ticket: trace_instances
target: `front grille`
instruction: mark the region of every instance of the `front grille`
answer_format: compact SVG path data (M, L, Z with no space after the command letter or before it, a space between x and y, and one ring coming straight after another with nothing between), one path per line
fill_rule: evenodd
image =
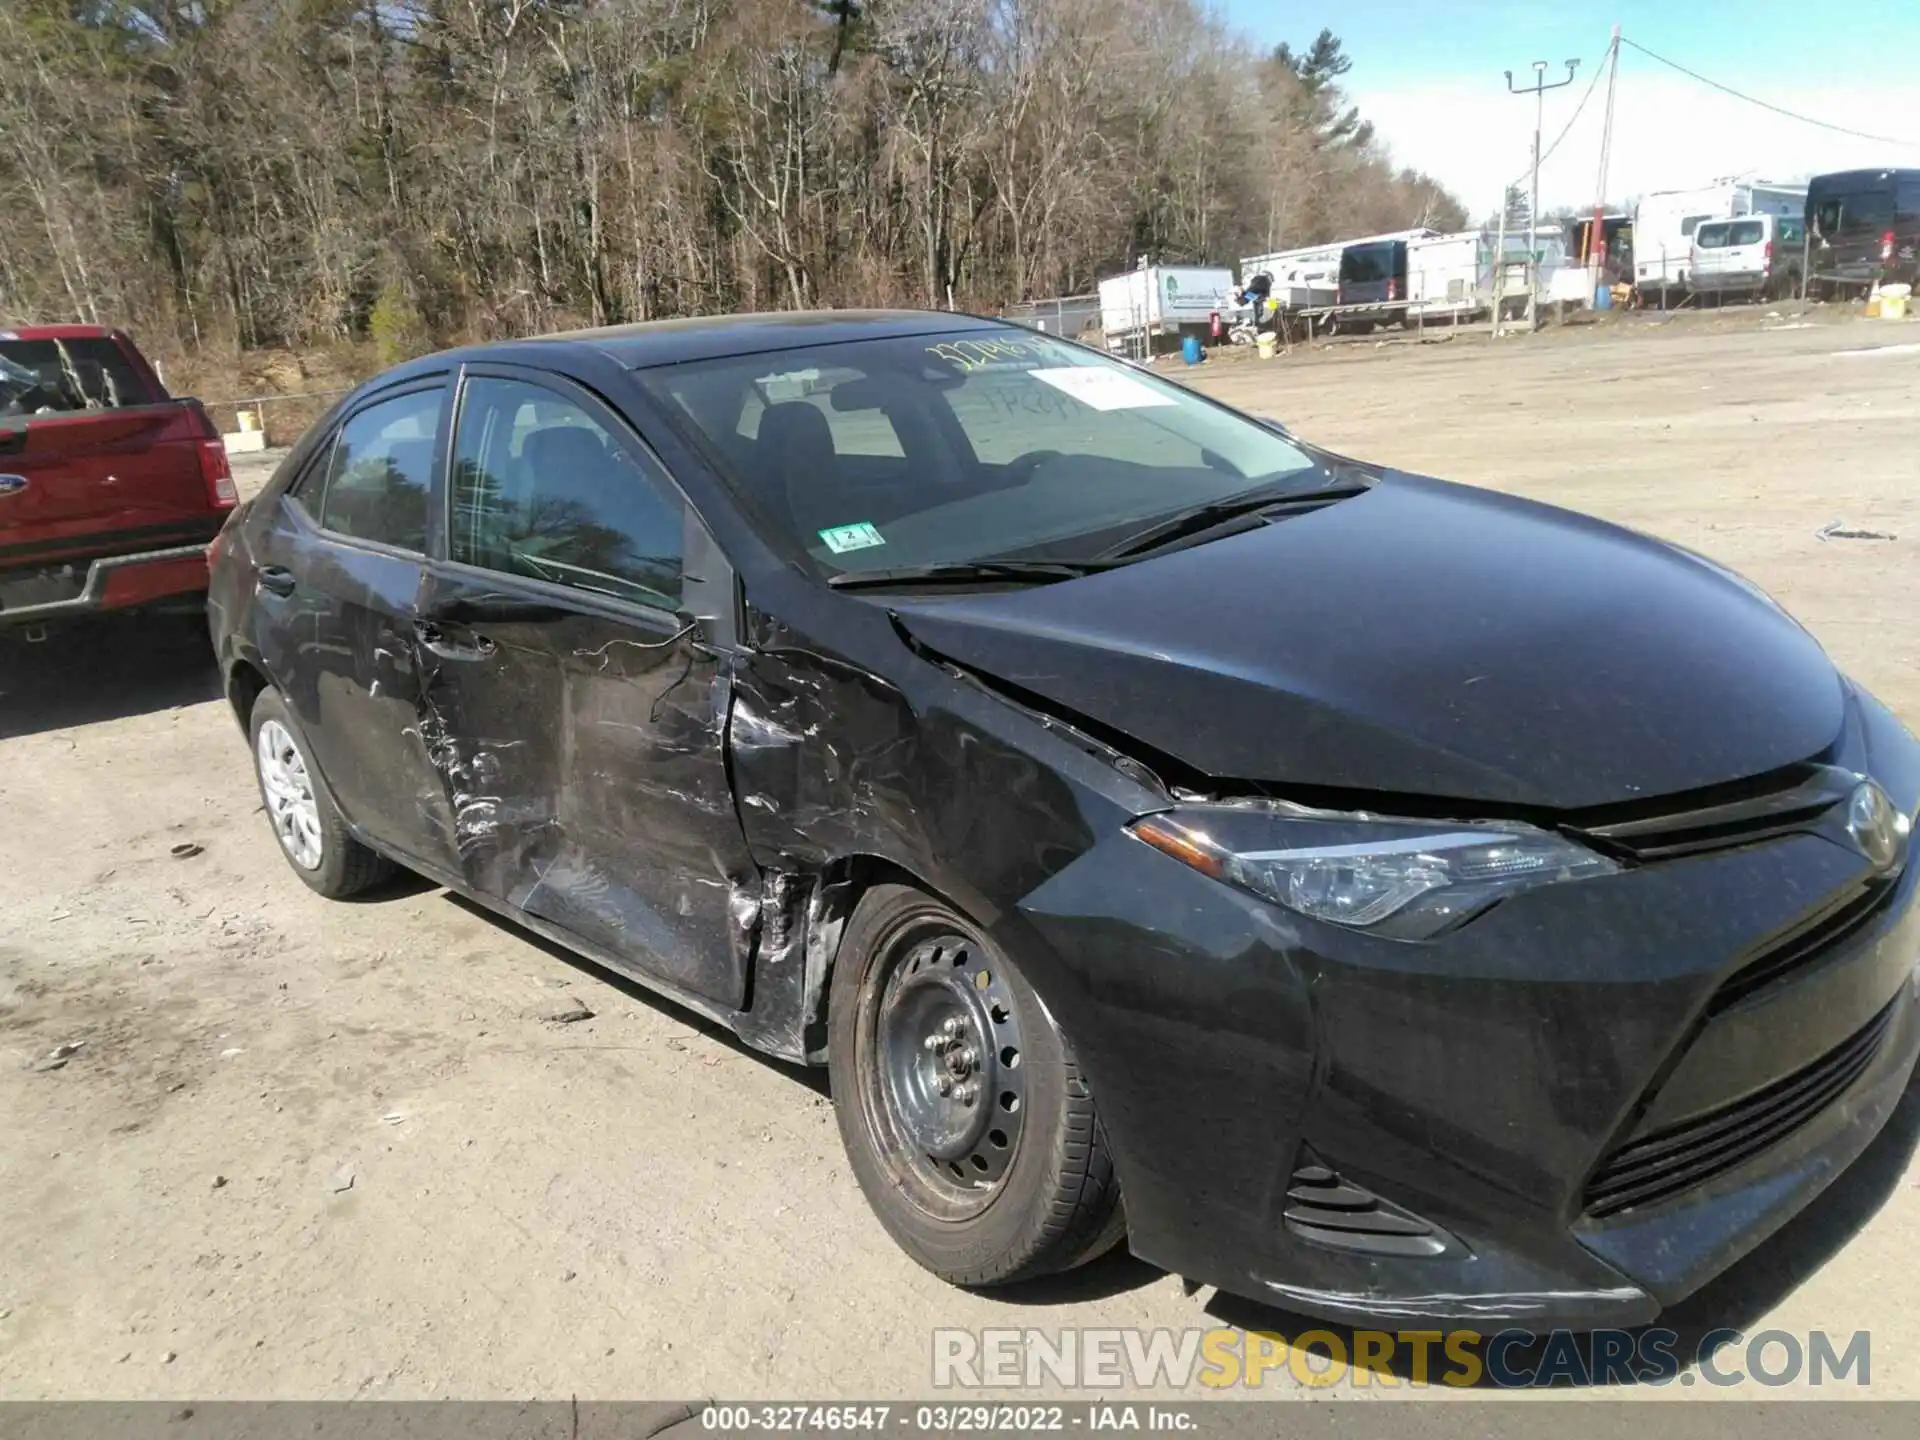
M1291 1177L1283 1217L1288 1229L1301 1238L1336 1249L1366 1253L1405 1256L1434 1256L1448 1249L1448 1236L1437 1226L1347 1180L1321 1161L1311 1148L1303 1147Z
M1801 766L1730 794L1700 795L1685 808L1575 825L1571 829L1594 843L1646 863L1751 844L1782 835L1814 829L1833 807L1848 798L1860 777L1837 766Z
M1734 973L1711 998L1706 1011L1710 1017L1723 1013L1754 993L1814 963L1873 918L1893 893L1893 883L1882 881L1857 887L1827 906L1776 941L1766 952Z
M1735 1103L1633 1141L1613 1152L1589 1181L1584 1198L1586 1213L1597 1218L1657 1202L1700 1184L1747 1161L1794 1132L1844 1092L1869 1067L1883 1040L1895 1007L1890 1003L1868 1025L1819 1060Z

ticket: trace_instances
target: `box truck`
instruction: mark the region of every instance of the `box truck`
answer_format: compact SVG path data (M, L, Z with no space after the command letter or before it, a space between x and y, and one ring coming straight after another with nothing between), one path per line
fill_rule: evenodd
M1236 294L1231 270L1224 267L1148 266L1100 281L1098 288L1101 325L1109 349L1118 349L1131 339L1188 333L1205 334L1215 313L1225 317L1236 307Z

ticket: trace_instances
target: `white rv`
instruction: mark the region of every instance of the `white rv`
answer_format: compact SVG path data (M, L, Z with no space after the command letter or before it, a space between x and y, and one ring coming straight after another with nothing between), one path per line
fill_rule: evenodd
M1804 216L1807 186L1760 181L1723 181L1701 188L1651 193L1640 201L1633 218L1634 284L1644 297L1687 290L1689 261L1695 232L1701 223L1755 214L1797 218Z
M1494 238L1482 229L1443 234L1432 234L1408 240L1408 315L1423 318L1467 318L1489 304L1488 287Z
M1439 234L1429 226L1415 229L1361 237L1243 258L1240 263L1241 290L1248 288L1257 275L1265 274L1272 280L1271 295L1288 309L1307 309L1327 307L1337 304L1342 251L1351 246L1387 241L1404 241L1410 244Z

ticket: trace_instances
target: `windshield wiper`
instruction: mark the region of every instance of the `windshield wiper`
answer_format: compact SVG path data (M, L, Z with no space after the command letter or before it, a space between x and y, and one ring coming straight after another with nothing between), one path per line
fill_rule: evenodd
M1346 485L1307 491L1268 488L1226 497L1178 511L1102 552L1098 560L1122 560L1138 558L1148 553L1193 538L1245 517L1277 517L1291 511L1307 511L1364 493L1366 487Z
M968 561L940 562L878 570L845 572L828 578L827 585L839 589L1004 580L1044 583L1072 579L1113 567L1113 563L1102 560L1060 560L985 559Z

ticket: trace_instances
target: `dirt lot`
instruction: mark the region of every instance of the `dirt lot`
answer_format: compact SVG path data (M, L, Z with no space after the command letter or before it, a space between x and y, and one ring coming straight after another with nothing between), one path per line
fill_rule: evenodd
M1210 1295L1118 1254L1081 1274L1001 1299L950 1290L913 1267L870 1217L845 1167L820 1081L750 1056L720 1033L420 884L347 906L316 900L287 872L260 817L243 747L194 634L113 633L0 658L0 1396L874 1396L926 1394L933 1326L1257 1326L1298 1332L1301 1319ZM1799 614L1842 664L1920 724L1920 326L1790 322L1749 311L1708 321L1624 319L1601 332L1374 346L1211 364L1197 382L1332 447L1559 502L1658 533L1739 567ZM1920 1214L1913 1162L1920 1098L1912 1094L1879 1144L1789 1230L1671 1318L1682 1328L1872 1330L1872 1395L1920 1397L1920 1323L1908 1302ZM1898 539L1818 539L1833 520ZM579 1024L548 1020L576 997L596 1013ZM43 1061L63 1041L82 1045L59 1069Z

